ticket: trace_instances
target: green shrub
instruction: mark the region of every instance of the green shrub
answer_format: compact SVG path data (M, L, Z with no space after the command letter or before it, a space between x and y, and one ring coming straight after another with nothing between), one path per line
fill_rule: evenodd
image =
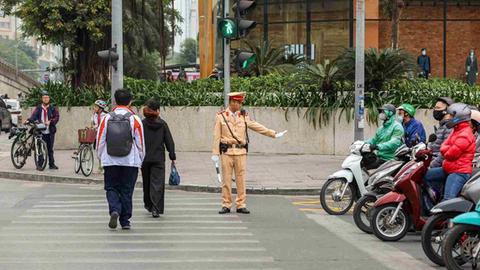
M247 106L284 108L288 111L294 109L298 112L300 108L308 108L304 118L315 126L321 126L327 123L335 111L339 112L338 117L346 117L347 121L353 118L354 86L353 81L339 81L333 82L333 89L326 93L322 88L323 82L318 74L310 72L298 72L287 75L271 74L265 76L248 78L232 78L232 91L244 91L248 93L245 102ZM385 82L382 91L371 91L365 93L365 105L368 110L367 119L371 122L376 122L378 108L384 104L389 103L398 105L405 102L411 103L418 108L432 108L437 97L444 96L449 96L460 102L475 105L480 105L480 87L471 87L461 82L454 80L433 79L429 80L419 79L412 80L400 79ZM190 83L182 82L169 83L125 78L125 87L131 90L134 96L134 106L141 106L148 99L152 97L157 98L163 106L221 106L223 102L223 81L208 79L194 81ZM68 86L56 83L49 83L41 88L49 91L54 103L59 106L87 106L93 104L96 99L100 98L109 100L109 91L102 88L82 88L73 90ZM32 89L26 98L25 106L32 106L38 103L41 89ZM332 99L332 90L334 94Z

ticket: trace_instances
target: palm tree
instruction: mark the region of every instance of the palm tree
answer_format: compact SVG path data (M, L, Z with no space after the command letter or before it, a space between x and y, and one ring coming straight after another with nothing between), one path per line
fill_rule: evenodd
M405 6L405 0L382 0L383 12L391 22L391 46L394 50L399 48L399 35L400 29L399 31L400 19L402 10Z

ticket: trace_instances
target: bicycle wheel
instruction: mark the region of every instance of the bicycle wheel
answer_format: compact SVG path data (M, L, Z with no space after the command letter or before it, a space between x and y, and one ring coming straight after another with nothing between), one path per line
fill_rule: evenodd
M10 155L12 163L16 169L20 169L25 165L27 157L27 150L25 146L25 145L21 139L22 136L17 136L12 144L11 151Z
M94 159L93 150L91 145L85 145L87 146L83 147L80 153L80 161L81 165L80 167L83 175L87 177L92 173L94 165Z
M74 152L74 156L72 157L74 160L74 171L77 175L80 172L81 168L80 158L80 154L82 146L81 144L79 148L77 151L78 152Z
M37 170L41 171L45 170L48 161L47 148L46 142L41 139L35 137L34 141L35 145L34 153L34 157L36 168Z

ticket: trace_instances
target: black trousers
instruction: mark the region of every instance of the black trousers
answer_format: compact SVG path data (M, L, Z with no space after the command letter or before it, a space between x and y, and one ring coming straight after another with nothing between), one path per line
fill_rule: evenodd
M116 212L120 215L119 220L121 225L125 226L130 224L129 220L132 216L133 207L132 200L135 185L138 175L138 168L134 167L118 166L108 166L104 168L104 187L109 207L109 213Z
M55 138L55 134L49 133L51 134L42 134L42 137L45 142L46 142L48 155L49 165L50 166L51 166L55 165L54 154L54 150L53 150Z
M145 162L142 167L143 186L144 196L144 202L145 208L155 210L160 214L164 213L165 186L165 162L157 162L153 163L149 162Z

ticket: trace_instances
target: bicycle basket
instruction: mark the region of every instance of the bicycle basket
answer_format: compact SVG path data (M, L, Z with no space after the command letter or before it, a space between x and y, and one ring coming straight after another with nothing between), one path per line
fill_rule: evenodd
M39 131L43 131L47 129L47 126L45 124L41 123L35 125L35 129Z
M96 132L94 129L90 129L86 128L88 129L82 129L78 130L78 137L79 143L84 144L92 144L95 142L96 138Z

